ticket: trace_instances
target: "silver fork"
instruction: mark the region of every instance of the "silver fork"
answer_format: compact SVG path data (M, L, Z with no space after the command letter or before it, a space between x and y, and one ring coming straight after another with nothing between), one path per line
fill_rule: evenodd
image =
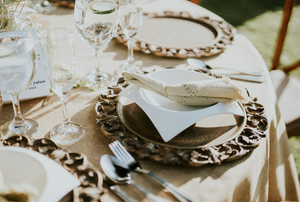
M196 202L198 201L194 199L184 193L177 188L177 187L161 178L157 176L151 172L147 170L142 168L139 164L123 146L118 140L108 145L116 157L124 163L128 165L130 169L131 170L140 173L146 174L152 177L156 180L178 199L179 201L184 202Z

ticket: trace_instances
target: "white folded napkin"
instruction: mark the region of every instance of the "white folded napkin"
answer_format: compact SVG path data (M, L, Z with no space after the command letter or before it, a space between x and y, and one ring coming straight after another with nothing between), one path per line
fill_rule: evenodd
M167 84L162 81L138 73L122 72L123 75L127 81L140 87L145 89L156 93L166 97L175 102L185 105L200 106L204 106L214 104L218 102L224 102L226 103L239 100L242 101L246 101L248 97L246 89L237 82L233 81L227 77L225 77L218 79L183 82L175 84Z

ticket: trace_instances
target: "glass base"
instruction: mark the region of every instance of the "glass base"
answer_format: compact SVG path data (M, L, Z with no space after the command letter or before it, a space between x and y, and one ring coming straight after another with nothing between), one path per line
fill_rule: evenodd
M87 75L87 79L92 82L93 85L98 87L102 87L106 86L113 80L111 75L107 73L103 72L102 71L101 75L97 75L92 72L93 73L91 73Z
M127 72L138 72L142 70L143 69L139 66L135 64L129 64L127 61L121 68L116 71L120 74L121 74L121 73L126 71Z
M13 124L13 122L8 122L1 126L0 131L0 133L2 138L7 138L14 135L23 135L28 137L32 137L38 130L38 124L36 121L29 119L24 119L24 122L23 122L19 124Z
M72 122L70 122L69 125L65 126L62 124L55 126L50 132L50 137L56 144L64 146L70 145L78 141L84 136L85 132L84 128L80 125L76 123Z

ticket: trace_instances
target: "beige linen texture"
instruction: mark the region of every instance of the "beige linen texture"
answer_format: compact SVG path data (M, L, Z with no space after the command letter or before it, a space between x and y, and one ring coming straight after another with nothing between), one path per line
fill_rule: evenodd
M202 106L214 104L218 102L225 102L225 103L239 100L242 101L247 101L248 96L245 88L238 83L233 81L226 77L218 79L195 81L184 82L175 84L166 84L165 82L149 77L149 76L136 73L124 72L123 73L124 78L131 83L135 84L137 86L148 90L161 95L170 99L180 104L187 105L198 106Z
M263 72L266 82L260 84L248 82L240 82L249 90L251 97L257 97L259 102L265 106L265 113L269 121L269 128L266 132L267 136L255 150L240 159L220 165L209 165L197 168L192 168L158 163L145 159L139 159L139 163L145 168L173 184L186 193L202 202L272 202L284 200L299 201L299 185L293 157L289 148L285 128L280 112L276 111L276 97L268 74L268 70L260 55L244 35L237 34L233 43L221 54L211 58L200 58L212 66L224 66ZM104 154L112 154L108 146L111 141L106 137L101 129L101 125L97 124L94 110L98 95L107 88L100 89L94 92L80 88L71 92L68 98L68 114L71 120L84 126L86 134L79 142L64 149L85 154L90 162L102 172L98 159ZM40 128L35 138L48 137L47 133L56 125L63 122L60 101L56 96L52 96L50 100L40 99L22 102L21 107L22 112L25 117L32 118L38 122ZM78 75L83 76L92 71L94 67L94 57L92 48L84 43L78 36L74 23L73 10L63 9L58 9L58 15L51 15L33 14L47 21L52 26L69 28L73 30L75 39L75 48L78 64ZM201 7L184 0L160 0L145 2L145 12L164 10L188 11L195 15L219 18ZM104 71L112 73L126 62L127 54L127 47L113 40L101 50L101 66ZM135 61L147 71L158 70L171 66L181 69L191 69L184 59L161 58L135 51ZM152 193L158 196L160 202L177 201L172 195L166 192L164 188L147 176L133 173L133 179ZM0 106L0 125L14 118L11 104ZM126 185L120 187L138 201L147 201L141 194L134 189ZM122 202L119 198L107 190L100 198L105 202ZM64 202L69 200L65 197Z

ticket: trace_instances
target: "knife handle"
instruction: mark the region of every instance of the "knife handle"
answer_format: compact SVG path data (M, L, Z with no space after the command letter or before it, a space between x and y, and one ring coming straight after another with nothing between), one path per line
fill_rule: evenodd
M117 185L112 185L108 187L110 191L111 191L123 200L123 201L128 202L139 202L137 201L128 195Z
M191 197L184 193L175 186L172 184L159 177L153 173L149 171L145 172L142 172L152 177L162 184L166 189L170 191L180 202L197 202L197 200Z
M131 180L131 182L127 184L133 185L132 186L134 187L138 190L147 198L152 202L158 202L157 198L156 197L156 196L149 192L145 189L139 185L135 183L135 182Z

